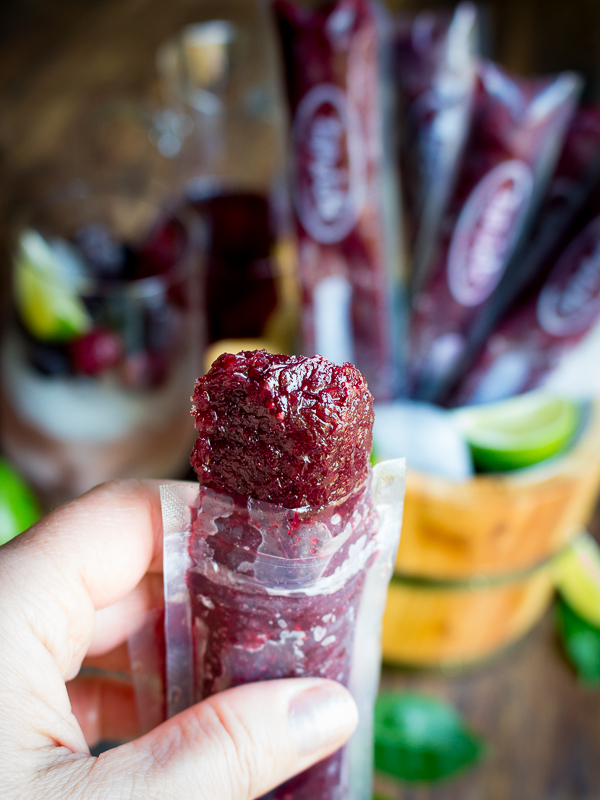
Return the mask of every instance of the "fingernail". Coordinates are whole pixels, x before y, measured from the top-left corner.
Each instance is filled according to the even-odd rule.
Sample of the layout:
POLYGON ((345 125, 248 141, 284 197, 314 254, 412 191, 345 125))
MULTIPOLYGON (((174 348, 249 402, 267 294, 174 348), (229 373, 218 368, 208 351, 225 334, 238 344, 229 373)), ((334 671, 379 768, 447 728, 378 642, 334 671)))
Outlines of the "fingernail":
POLYGON ((290 703, 289 714, 292 737, 298 755, 304 757, 310 756, 329 749, 333 750, 342 745, 349 737, 356 727, 358 719, 356 706, 349 693, 341 687, 326 685, 308 689, 295 696, 290 703))

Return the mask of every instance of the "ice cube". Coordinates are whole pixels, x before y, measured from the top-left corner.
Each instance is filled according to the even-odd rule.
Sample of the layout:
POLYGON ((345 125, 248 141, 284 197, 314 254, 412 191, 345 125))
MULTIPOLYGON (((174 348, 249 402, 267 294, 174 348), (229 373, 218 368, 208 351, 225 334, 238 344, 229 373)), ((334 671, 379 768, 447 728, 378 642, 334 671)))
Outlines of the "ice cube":
POLYGON ((378 459, 405 457, 409 468, 447 478, 456 481, 468 480, 473 473, 473 465, 468 445, 448 412, 434 405, 419 402, 405 401, 398 401, 391 403, 374 404, 375 416, 373 435, 373 443, 374 451, 378 459))

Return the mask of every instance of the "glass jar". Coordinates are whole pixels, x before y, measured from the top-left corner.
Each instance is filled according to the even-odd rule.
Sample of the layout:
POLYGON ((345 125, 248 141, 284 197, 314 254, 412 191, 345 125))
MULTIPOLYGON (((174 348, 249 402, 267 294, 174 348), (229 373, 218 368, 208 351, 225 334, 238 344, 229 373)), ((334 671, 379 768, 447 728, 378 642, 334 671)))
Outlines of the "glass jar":
POLYGON ((197 277, 201 251, 201 232, 198 220, 184 207, 164 205, 147 193, 116 191, 78 179, 51 188, 29 203, 25 215, 17 224, 13 258, 13 311, 3 339, 0 433, 4 452, 30 481, 48 507, 63 502, 108 479, 126 477, 178 477, 185 473, 194 433, 189 417, 189 398, 199 366, 202 334, 197 277))

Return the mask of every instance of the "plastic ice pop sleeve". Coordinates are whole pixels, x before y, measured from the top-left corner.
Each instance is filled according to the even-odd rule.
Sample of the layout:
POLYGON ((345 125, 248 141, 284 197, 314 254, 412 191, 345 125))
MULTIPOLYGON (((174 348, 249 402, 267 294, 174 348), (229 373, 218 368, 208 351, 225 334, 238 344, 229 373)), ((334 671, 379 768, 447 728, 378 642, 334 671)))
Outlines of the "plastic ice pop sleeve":
POLYGON ((411 251, 411 285, 413 289, 421 285, 444 208, 452 189, 470 125, 475 94, 478 48, 478 23, 476 6, 469 2, 461 2, 453 12, 441 10, 420 12, 416 15, 402 15, 397 18, 394 46, 394 75, 399 95, 400 145, 402 180, 407 237, 411 251))
MULTIPOLYGON (((561 251, 572 236, 578 220, 595 193, 600 182, 600 106, 582 106, 577 109, 567 131, 562 151, 534 225, 514 258, 519 264, 518 275, 513 271, 510 277, 509 299, 513 299, 536 283, 540 277, 547 273, 561 251)), ((501 307, 500 314, 508 309, 501 307)))
POLYGON ((164 552, 166 632, 167 711, 170 716, 220 690, 251 681, 298 676, 319 676, 337 680, 349 687, 359 706, 361 723, 348 747, 269 794, 269 798, 301 800, 369 800, 371 793, 371 716, 378 683, 380 659, 380 623, 400 532, 404 489, 404 461, 390 461, 377 465, 366 481, 348 496, 321 508, 291 508, 223 493, 186 483, 161 487, 165 541, 164 552))
POLYGON ((600 214, 590 220, 587 214, 588 220, 565 248, 540 286, 530 292, 528 298, 505 317, 487 341, 471 369, 457 389, 451 405, 473 404, 498 400, 533 389, 541 385, 549 374, 559 363, 600 321, 600 214))
POLYGON ((546 79, 525 80, 512 76, 492 63, 486 62, 481 67, 473 122, 454 190, 449 200, 423 288, 414 298, 411 328, 411 361, 409 368, 412 394, 421 399, 441 401, 457 379, 466 361, 488 327, 503 279, 519 268, 511 259, 532 219, 560 151, 565 131, 573 112, 580 85, 578 77, 570 72, 546 79))
POLYGON ((402 383, 404 328, 402 236, 398 195, 397 149, 392 128, 395 114, 393 110, 391 21, 384 17, 383 10, 367 0, 342 0, 311 10, 280 0, 274 6, 282 48, 292 132, 291 148, 293 193, 299 245, 299 275, 302 288, 302 350, 308 354, 320 353, 335 363, 352 362, 364 373, 375 399, 386 400, 399 393, 402 383))

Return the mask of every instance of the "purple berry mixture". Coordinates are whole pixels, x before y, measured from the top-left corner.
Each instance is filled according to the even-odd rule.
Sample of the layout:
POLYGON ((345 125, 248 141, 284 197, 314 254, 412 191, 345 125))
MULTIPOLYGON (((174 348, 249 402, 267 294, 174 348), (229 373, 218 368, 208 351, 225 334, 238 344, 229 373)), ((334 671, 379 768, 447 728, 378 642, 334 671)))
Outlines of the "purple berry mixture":
POLYGON ((70 354, 75 372, 91 376, 95 376, 117 364, 122 354, 122 344, 120 338, 112 331, 100 328, 94 328, 87 334, 75 340, 70 347, 70 354))
POLYGON ((276 239, 272 223, 273 210, 267 197, 252 193, 236 192, 224 192, 191 201, 191 205, 201 216, 206 229, 207 239, 206 268, 203 272, 208 342, 232 338, 250 338, 262 336, 269 318, 277 306, 276 269, 273 258, 276 239))
MULTIPOLYGON (((195 660, 196 701, 229 687, 252 681, 297 676, 323 676, 350 685, 354 653, 354 637, 366 573, 374 555, 378 521, 371 497, 369 460, 373 418, 372 398, 364 378, 352 364, 337 366, 323 358, 274 355, 256 351, 222 355, 196 384, 193 410, 199 435, 191 460, 201 484, 188 547, 191 565, 186 581, 190 591, 195 660)), ((349 796, 349 762, 342 750, 269 794, 270 800, 346 800, 349 796)))
POLYGON ((353 365, 336 366, 321 356, 307 357, 272 355, 264 351, 222 355, 205 375, 197 380, 193 399, 195 424, 199 434, 192 457, 192 464, 202 484, 213 489, 251 497, 287 507, 322 506, 344 497, 366 479, 368 473, 373 417, 372 399, 365 380, 353 365))

